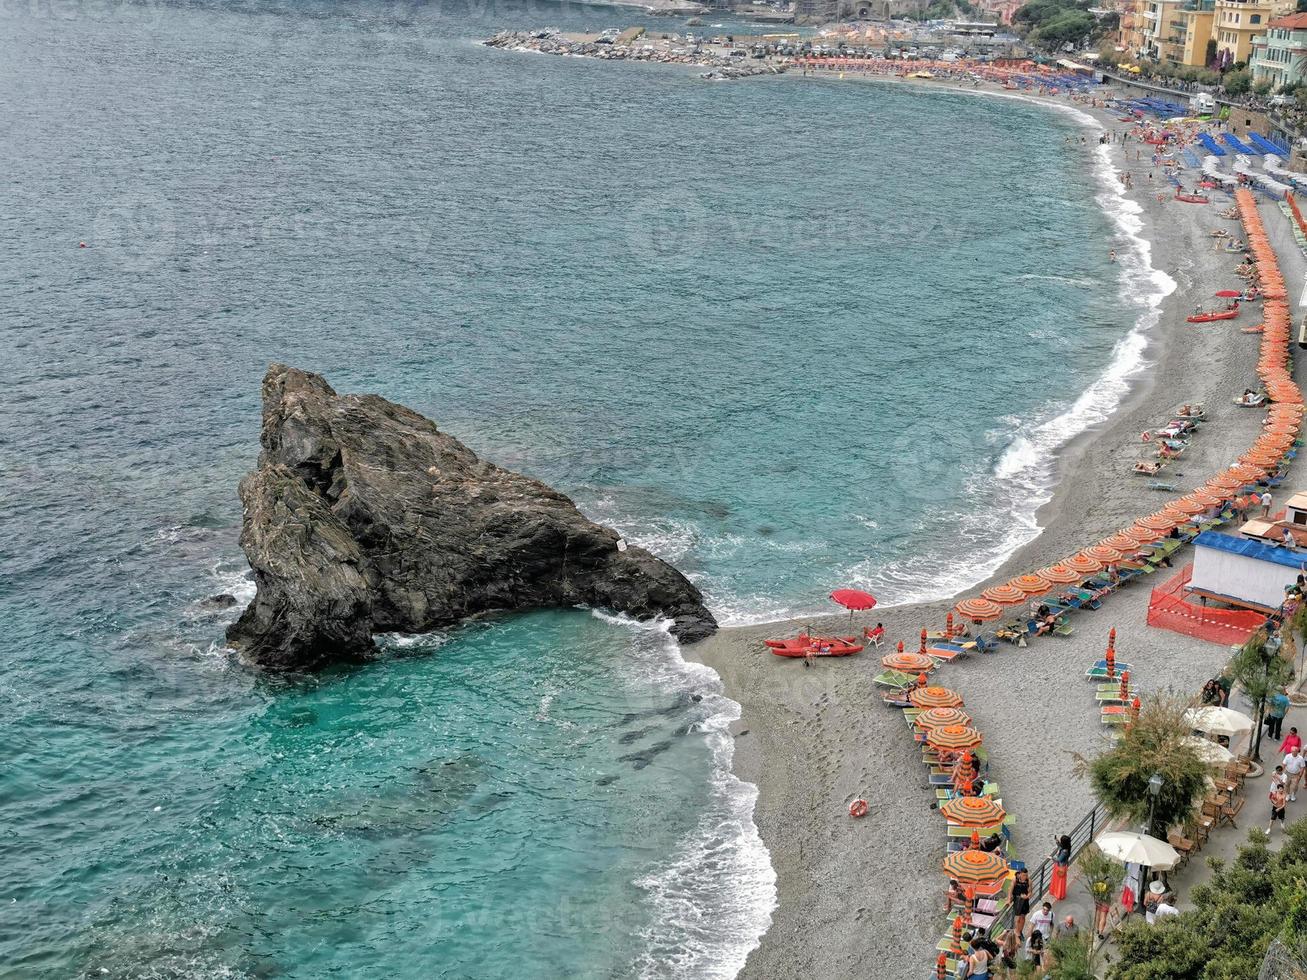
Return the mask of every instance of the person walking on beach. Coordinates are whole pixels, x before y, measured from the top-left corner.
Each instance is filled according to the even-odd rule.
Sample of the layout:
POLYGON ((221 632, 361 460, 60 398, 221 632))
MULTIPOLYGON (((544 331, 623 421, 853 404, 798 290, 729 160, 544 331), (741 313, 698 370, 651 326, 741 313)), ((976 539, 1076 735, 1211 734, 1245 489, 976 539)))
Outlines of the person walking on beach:
POLYGON ((1268 837, 1278 819, 1283 834, 1285 823, 1285 811, 1287 800, 1287 795, 1283 786, 1275 783, 1270 790, 1269 797, 1271 808, 1271 814, 1267 830, 1268 837))
POLYGON ((1259 502, 1262 509, 1263 518, 1269 518, 1270 512, 1273 502, 1273 498, 1271 493, 1268 489, 1260 495, 1259 502))
POLYGON ((1287 783, 1286 787, 1290 801, 1296 801, 1296 792, 1302 780, 1304 769, 1307 769, 1307 759, 1302 754, 1301 747, 1295 745, 1288 754, 1284 756, 1282 764, 1287 777, 1287 783))

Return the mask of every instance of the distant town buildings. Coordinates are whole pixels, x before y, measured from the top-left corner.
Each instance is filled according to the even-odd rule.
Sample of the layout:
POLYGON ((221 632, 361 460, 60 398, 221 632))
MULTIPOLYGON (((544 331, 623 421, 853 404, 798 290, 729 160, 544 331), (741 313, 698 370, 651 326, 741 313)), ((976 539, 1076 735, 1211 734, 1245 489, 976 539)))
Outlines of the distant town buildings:
POLYGON ((823 23, 849 19, 886 21, 896 18, 921 15, 929 5, 929 0, 795 0, 795 23, 823 23))
POLYGON ((1296 85, 1307 79, 1307 13, 1296 13, 1268 21, 1266 34, 1253 38, 1251 65, 1254 83, 1264 81, 1270 82, 1275 89, 1296 85))
MULTIPOLYGON (((1119 44, 1131 58, 1157 61, 1177 66, 1210 67, 1252 63, 1255 40, 1261 39, 1265 50, 1271 49, 1268 31, 1270 22, 1293 12, 1297 0, 1128 0, 1120 11, 1119 44)), ((1281 52, 1292 40, 1276 38, 1277 51, 1281 52)))

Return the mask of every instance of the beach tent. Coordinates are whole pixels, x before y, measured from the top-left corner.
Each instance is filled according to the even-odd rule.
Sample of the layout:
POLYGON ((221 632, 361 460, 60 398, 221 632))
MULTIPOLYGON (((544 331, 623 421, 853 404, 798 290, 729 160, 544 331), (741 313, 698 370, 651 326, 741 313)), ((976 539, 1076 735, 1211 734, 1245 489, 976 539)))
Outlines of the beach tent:
POLYGON ((1191 593, 1266 612, 1278 609, 1284 601, 1286 587, 1295 584, 1304 557, 1295 551, 1243 537, 1207 531, 1201 534, 1194 540, 1194 558, 1192 575, 1188 588, 1191 593))

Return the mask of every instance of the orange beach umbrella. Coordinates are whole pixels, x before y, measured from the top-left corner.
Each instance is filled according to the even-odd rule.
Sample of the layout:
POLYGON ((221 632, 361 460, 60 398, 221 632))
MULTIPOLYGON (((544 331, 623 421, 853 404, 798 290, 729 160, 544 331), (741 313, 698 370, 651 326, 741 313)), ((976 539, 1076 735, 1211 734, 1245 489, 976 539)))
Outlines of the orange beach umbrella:
POLYGON ((944 751, 959 751, 979 747, 983 741, 981 734, 975 729, 969 726, 957 725, 950 725, 929 729, 926 736, 927 743, 934 748, 944 751))
POLYGON ((1037 595, 1048 591, 1052 584, 1036 573, 1032 573, 1019 576, 1013 579, 1008 583, 1029 595, 1037 595))
POLYGON ((1038 573, 1048 581, 1059 584, 1070 584, 1078 581, 1084 576, 1066 564, 1053 564, 1038 573))
POLYGON ((960 601, 955 607, 957 614, 967 619, 975 621, 984 621, 996 619, 1003 615, 1003 608, 997 603, 985 598, 971 598, 960 601))
POLYGON ((1009 872, 1008 864, 1003 858, 994 853, 973 849, 968 849, 952 853, 946 857, 943 863, 943 870, 951 878, 965 884, 985 884, 999 881, 1006 877, 1009 872))
POLYGON ((1123 531, 1110 536, 1102 541, 1099 545, 1116 550, 1121 557, 1137 551, 1141 542, 1133 535, 1123 531))
POLYGON ((1023 603, 1028 596, 1024 591, 1010 583, 1006 583, 984 590, 981 594, 983 598, 999 605, 1011 605, 1023 603))
POLYGON ((1006 816, 1004 808, 998 803, 987 797, 961 797, 949 801, 938 808, 950 823, 965 827, 982 828, 992 827, 1002 823, 1006 816))
POLYGON ((882 657, 882 665, 888 669, 911 673, 933 670, 937 664, 932 658, 917 653, 897 652, 882 657))
POLYGON ((923 730, 951 725, 960 725, 969 726, 971 722, 971 717, 959 708, 953 707, 936 707, 921 711, 914 720, 914 724, 923 730))
POLYGON ((1104 563, 1096 559, 1086 552, 1081 552, 1067 559, 1063 563, 1069 568, 1079 573, 1086 574, 1096 572, 1102 568, 1104 563))
POLYGON ((962 707, 964 702, 961 696, 949 689, 937 686, 917 687, 909 692, 909 700, 914 707, 925 708, 941 707, 946 708, 962 707))

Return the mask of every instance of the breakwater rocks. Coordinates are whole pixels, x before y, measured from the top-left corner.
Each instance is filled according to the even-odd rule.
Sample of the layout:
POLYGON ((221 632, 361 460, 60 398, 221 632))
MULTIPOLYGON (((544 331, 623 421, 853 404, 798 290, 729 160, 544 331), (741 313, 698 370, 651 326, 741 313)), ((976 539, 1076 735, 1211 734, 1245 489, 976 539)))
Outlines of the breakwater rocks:
POLYGON ((670 618, 672 633, 687 643, 709 636, 718 628, 698 589, 671 566, 584 517, 569 498, 538 481, 490 464, 417 412, 374 395, 338 395, 320 375, 274 363, 263 380, 262 451, 257 468, 240 482, 244 524, 240 541, 254 572, 257 595, 227 634, 229 643, 251 662, 274 669, 309 670, 369 655, 376 632, 422 633, 486 612, 583 605, 624 612, 638 619, 670 618))
POLYGON ((619 34, 611 31, 598 35, 571 35, 552 30, 537 31, 503 31, 482 42, 487 46, 505 49, 603 60, 652 62, 710 69, 700 74, 706 79, 725 80, 785 73, 785 65, 768 59, 754 58, 744 49, 716 43, 705 44, 676 35, 654 37, 634 30, 619 34))

